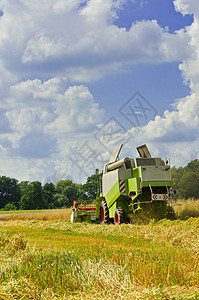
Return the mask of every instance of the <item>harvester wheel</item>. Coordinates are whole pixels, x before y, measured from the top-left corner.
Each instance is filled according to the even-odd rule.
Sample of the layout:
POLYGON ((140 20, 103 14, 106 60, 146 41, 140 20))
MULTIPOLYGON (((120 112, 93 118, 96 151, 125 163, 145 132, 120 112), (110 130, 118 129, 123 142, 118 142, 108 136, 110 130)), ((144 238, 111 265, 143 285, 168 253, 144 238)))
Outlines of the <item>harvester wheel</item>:
POLYGON ((124 223, 127 223, 128 218, 127 217, 125 209, 121 207, 117 207, 119 208, 116 208, 114 216, 114 224, 117 225, 124 223))
POLYGON ((105 224, 109 223, 109 212, 106 200, 105 199, 101 201, 100 208, 100 220, 101 224, 105 224))

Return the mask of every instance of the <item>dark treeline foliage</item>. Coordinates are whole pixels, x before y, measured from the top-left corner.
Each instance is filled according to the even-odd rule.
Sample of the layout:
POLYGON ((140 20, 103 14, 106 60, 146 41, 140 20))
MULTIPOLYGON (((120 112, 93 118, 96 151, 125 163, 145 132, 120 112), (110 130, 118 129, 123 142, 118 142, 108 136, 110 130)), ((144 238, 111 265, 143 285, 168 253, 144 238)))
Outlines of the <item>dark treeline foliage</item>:
POLYGON ((3 208, 10 203, 14 206, 12 207, 18 207, 20 198, 20 188, 18 184, 18 181, 15 179, 4 176, 0 176, 0 208, 3 208))
POLYGON ((172 175, 173 187, 177 189, 177 197, 179 198, 183 198, 187 199, 190 198, 199 199, 199 160, 195 159, 188 163, 187 166, 178 168, 174 167, 172 169, 172 175))
POLYGON ((88 177, 86 184, 83 185, 74 183, 70 180, 61 180, 55 185, 52 183, 47 183, 43 186, 39 181, 32 181, 34 182, 25 181, 19 182, 15 179, 4 176, 0 176, 0 209, 5 210, 12 210, 19 209, 24 210, 47 209, 67 207, 71 207, 74 201, 80 202, 81 201, 87 201, 94 200, 96 197, 97 184, 96 183, 96 175, 91 175, 93 176, 88 177))

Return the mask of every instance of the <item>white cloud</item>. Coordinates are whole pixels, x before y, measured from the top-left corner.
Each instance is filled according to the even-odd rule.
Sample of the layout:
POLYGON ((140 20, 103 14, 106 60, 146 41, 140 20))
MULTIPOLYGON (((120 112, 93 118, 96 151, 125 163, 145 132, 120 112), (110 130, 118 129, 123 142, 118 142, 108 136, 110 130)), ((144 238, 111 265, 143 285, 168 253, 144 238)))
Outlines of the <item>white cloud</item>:
MULTIPOLYGON (((94 25, 94 26, 99 25, 103 25, 106 26, 107 22, 117 18, 117 9, 121 9, 123 6, 127 1, 125 0, 114 0, 116 1, 110 0, 89 0, 87 4, 82 10, 80 14, 86 17, 87 22, 94 25)), ((101 29, 97 26, 97 30, 101 29)))
POLYGON ((189 14, 194 14, 197 18, 199 15, 199 8, 198 1, 196 0, 175 0, 174 3, 176 10, 180 12, 184 15, 189 14))
POLYGON ((50 57, 62 55, 62 54, 65 50, 65 45, 58 41, 48 38, 50 37, 44 36, 35 36, 33 39, 29 40, 23 56, 22 59, 22 63, 26 63, 30 61, 42 61, 50 57))
POLYGON ((184 61, 183 62, 180 66, 180 69, 186 82, 190 84, 191 89, 195 92, 199 92, 199 42, 199 33, 198 35, 199 29, 199 19, 195 18, 194 22, 193 23, 187 30, 188 33, 190 37, 191 38, 190 43, 192 46, 193 51, 191 52, 190 53, 189 58, 184 61))
POLYGON ((81 133, 88 134, 94 130, 99 122, 101 122, 103 117, 103 111, 94 100, 92 95, 88 88, 82 85, 68 86, 68 82, 57 78, 53 78, 45 82, 37 79, 18 83, 10 88, 10 93, 7 99, 4 99, 4 106, 7 110, 2 110, 2 119, 10 129, 9 133, 0 134, 0 140, 12 154, 22 158, 49 159, 55 152, 59 158, 65 153, 60 146, 64 141, 74 143, 81 133))
MULTIPOLYGON (((62 93, 64 92, 68 84, 66 79, 54 78, 52 78, 48 80, 43 82, 39 79, 30 80, 24 81, 22 81, 10 87, 11 92, 11 96, 19 98, 18 99, 17 104, 21 101, 23 105, 28 105, 32 106, 33 105, 35 101, 30 103, 30 102, 25 99, 25 97, 30 97, 27 99, 37 99, 39 102, 39 99, 53 100, 55 99, 57 94, 62 93), (21 96, 22 100, 19 100, 21 96)), ((43 101, 40 101, 40 105, 42 105, 43 101)), ((37 105, 39 104, 36 101, 37 105)))
MULTIPOLYGON (((175 110, 171 111, 165 111, 163 119, 162 117, 156 115, 155 120, 151 121, 145 126, 140 129, 140 134, 143 140, 154 142, 172 143, 173 142, 191 142, 199 138, 199 134, 198 130, 199 124, 199 99, 198 94, 193 94, 182 99, 178 100, 175 106, 175 110)), ((135 130, 133 127, 132 134, 135 130)))
POLYGON ((21 157, 13 156, 12 157, 12 153, 8 152, 8 150, 4 148, 5 149, 0 149, 0 163, 1 165, 0 170, 1 176, 5 175, 10 177, 15 178, 21 181, 24 180, 41 180, 41 179, 46 177, 46 174, 50 175, 51 168, 53 168, 53 162, 42 159, 38 159, 24 158, 22 161, 21 157))
POLYGON ((181 60, 185 58, 189 49, 189 36, 182 30, 172 35, 158 25, 156 21, 144 21, 133 23, 131 28, 128 32, 125 28, 119 28, 113 25, 114 18, 117 18, 117 13, 128 0, 89 0, 91 1, 51 0, 35 1, 15 0, 14 4, 9 0, 3 0, 0 4, 0 8, 4 13, 0 20, 1 35, 0 36, 0 53, 1 61, 5 64, 7 69, 25 78, 34 70, 37 77, 42 74, 46 76, 47 68, 49 76, 54 77, 55 73, 64 76, 70 76, 75 80, 95 80, 102 76, 121 70, 126 66, 137 63, 148 62, 159 62, 181 60))
POLYGON ((64 0, 60 0, 56 2, 53 6, 53 10, 58 14, 62 14, 66 12, 68 13, 77 8, 86 1, 82 0, 67 0, 69 1, 64 0))
POLYGON ((50 129, 51 135, 53 132, 56 136, 58 133, 79 132, 83 131, 92 130, 97 123, 101 121, 103 114, 102 110, 100 110, 97 103, 95 103, 92 95, 86 86, 72 86, 68 88, 63 95, 58 95, 57 100, 55 104, 55 120, 51 123, 47 125, 46 129, 47 133, 50 129))

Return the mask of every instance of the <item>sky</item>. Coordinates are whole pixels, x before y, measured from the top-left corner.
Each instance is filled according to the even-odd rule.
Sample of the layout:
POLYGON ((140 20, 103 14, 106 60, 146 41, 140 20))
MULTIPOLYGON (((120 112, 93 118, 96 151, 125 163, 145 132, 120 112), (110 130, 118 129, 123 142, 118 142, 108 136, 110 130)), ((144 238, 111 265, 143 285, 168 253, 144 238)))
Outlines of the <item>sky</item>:
POLYGON ((137 157, 136 147, 146 143, 153 157, 169 157, 172 166, 183 166, 193 159, 199 158, 199 0, 45 0, 0 0, 0 175, 15 178, 20 181, 24 180, 56 183, 59 179, 70 179, 76 182, 84 183, 87 177, 94 173, 96 168, 102 169, 109 159, 114 148, 123 143, 122 157, 137 157))

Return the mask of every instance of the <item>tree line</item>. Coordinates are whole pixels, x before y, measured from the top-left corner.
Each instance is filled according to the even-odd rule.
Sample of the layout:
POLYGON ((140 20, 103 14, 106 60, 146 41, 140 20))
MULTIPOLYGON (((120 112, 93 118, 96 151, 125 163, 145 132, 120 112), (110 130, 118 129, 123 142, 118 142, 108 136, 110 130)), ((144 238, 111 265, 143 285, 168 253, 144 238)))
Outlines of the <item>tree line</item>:
POLYGON ((97 190, 97 184, 96 175, 91 175, 93 176, 88 177, 86 184, 78 184, 74 183, 70 180, 59 180, 55 186, 53 183, 46 183, 43 187, 40 181, 35 181, 31 182, 27 181, 23 181, 19 183, 16 179, 4 176, 0 176, 0 210, 18 210, 16 209, 24 210, 49 209, 56 208, 71 207, 74 201, 86 201, 86 202, 94 200, 96 198, 97 190))
MULTIPOLYGON (((0 209, 5 210, 11 210, 18 209, 25 210, 48 209, 56 208, 71 207, 74 201, 78 202, 83 201, 88 202, 96 199, 97 191, 97 179, 95 174, 87 178, 87 182, 84 184, 80 184, 74 183, 70 180, 59 180, 55 186, 53 183, 46 183, 43 187, 40 181, 35 181, 31 182, 27 181, 23 181, 19 183, 16 179, 4 176, 0 176, 0 209)), ((177 198, 190 198, 199 199, 199 160, 195 159, 190 162, 184 167, 178 167, 180 168, 173 167, 171 171, 172 175, 173 188, 177 189, 177 198)))
POLYGON ((172 177, 173 187, 177 189, 177 197, 186 199, 190 198, 199 199, 199 160, 195 159, 190 162, 184 167, 178 167, 180 168, 173 167, 171 171, 172 171, 172 177))

